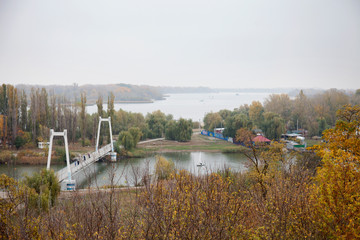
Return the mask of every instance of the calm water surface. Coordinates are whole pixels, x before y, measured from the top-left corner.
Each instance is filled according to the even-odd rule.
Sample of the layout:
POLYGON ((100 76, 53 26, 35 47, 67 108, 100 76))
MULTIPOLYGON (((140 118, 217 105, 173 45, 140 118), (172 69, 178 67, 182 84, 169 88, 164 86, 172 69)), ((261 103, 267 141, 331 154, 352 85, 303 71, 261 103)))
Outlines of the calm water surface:
MULTIPOLYGON (((160 110, 166 114, 172 114, 175 120, 181 117, 187 119, 191 119, 194 121, 198 121, 203 119, 206 113, 212 112, 216 112, 223 109, 233 110, 244 104, 251 104, 253 100, 263 102, 269 95, 269 93, 251 93, 222 92, 218 93, 204 93, 182 94, 171 94, 166 97, 166 100, 156 101, 152 103, 123 103, 114 105, 115 110, 124 109, 122 110, 145 114, 160 110)), ((87 112, 90 114, 97 112, 97 105, 92 105, 87 107, 87 112)), ((104 104, 104 109, 107 109, 107 104, 104 104)))
MULTIPOLYGON (((153 175, 156 160, 155 156, 149 156, 151 157, 144 158, 121 160, 115 163, 101 162, 96 163, 74 176, 77 182, 78 188, 102 186, 110 184, 110 179, 111 173, 115 172, 114 184, 119 185, 127 185, 132 186, 140 182, 140 176, 146 171, 153 175)), ((174 153, 163 153, 162 156, 173 161, 177 169, 185 169, 196 175, 217 171, 226 168, 231 168, 231 170, 241 172, 246 170, 246 159, 243 155, 239 154, 207 153, 208 152, 178 152, 174 153), (201 161, 205 163, 205 167, 199 167, 195 166, 201 161)), ((44 165, 40 166, 24 165, 13 166, 9 165, 0 165, 0 174, 4 173, 17 179, 21 179, 25 173, 29 175, 35 172, 39 172, 41 169, 47 167, 44 165)), ((57 165, 50 166, 56 171, 65 166, 57 165)))

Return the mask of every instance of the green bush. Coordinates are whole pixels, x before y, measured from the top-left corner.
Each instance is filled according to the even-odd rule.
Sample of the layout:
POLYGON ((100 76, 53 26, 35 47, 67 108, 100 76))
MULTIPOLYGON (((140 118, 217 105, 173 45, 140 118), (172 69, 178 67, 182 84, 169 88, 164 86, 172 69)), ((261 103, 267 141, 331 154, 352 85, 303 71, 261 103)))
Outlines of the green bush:
MULTIPOLYGON (((66 162, 66 152, 65 148, 56 148, 55 151, 55 155, 59 157, 59 162, 66 162)), ((75 157, 69 150, 69 158, 70 158, 69 160, 74 157, 75 157)))
POLYGON ((18 149, 25 145, 26 143, 26 139, 22 138, 24 137, 18 136, 15 138, 15 142, 14 142, 16 149, 18 149))
POLYGON ((87 138, 85 138, 83 142, 82 140, 82 146, 91 146, 91 141, 87 138))
POLYGON ((25 175, 24 184, 27 186, 34 189, 39 196, 32 204, 44 210, 48 210, 49 206, 54 206, 56 200, 60 192, 60 185, 58 180, 53 170, 42 169, 40 173, 35 173, 30 177, 25 175))

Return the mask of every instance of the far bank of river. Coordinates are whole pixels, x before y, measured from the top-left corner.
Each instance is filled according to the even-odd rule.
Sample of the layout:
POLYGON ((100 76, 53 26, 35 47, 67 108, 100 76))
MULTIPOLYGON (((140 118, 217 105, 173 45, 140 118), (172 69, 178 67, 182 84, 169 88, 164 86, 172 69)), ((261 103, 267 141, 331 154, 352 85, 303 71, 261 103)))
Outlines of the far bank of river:
MULTIPOLYGON (((187 119, 191 119, 194 121, 202 121, 207 112, 216 112, 223 109, 233 110, 244 104, 251 104, 253 100, 263 102, 268 97, 270 93, 248 93, 226 92, 221 92, 217 93, 198 93, 176 94, 167 94, 165 100, 161 100, 148 103, 114 103, 115 110, 124 109, 122 110, 145 114, 158 110, 159 110, 167 114, 172 114, 175 119, 183 118, 187 119)), ((91 114, 97 112, 97 105, 91 105, 86 108, 88 113, 91 114)), ((107 105, 105 100, 103 108, 107 110, 107 105)))

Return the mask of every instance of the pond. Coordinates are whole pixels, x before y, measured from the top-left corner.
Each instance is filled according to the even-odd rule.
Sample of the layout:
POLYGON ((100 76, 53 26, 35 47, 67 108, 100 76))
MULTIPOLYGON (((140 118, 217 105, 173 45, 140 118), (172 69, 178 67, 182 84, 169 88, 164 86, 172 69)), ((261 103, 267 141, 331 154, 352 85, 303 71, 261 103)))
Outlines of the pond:
MULTIPOLYGON (((110 176, 114 175, 113 184, 118 185, 133 186, 139 183, 144 172, 147 171, 151 174, 153 174, 155 170, 156 156, 153 155, 145 158, 138 158, 119 160, 115 163, 103 162, 98 162, 87 168, 73 177, 76 180, 78 188, 95 187, 100 187, 111 184, 111 180, 110 176)), ((199 175, 229 168, 233 171, 242 172, 246 170, 246 156, 239 154, 230 154, 201 152, 174 152, 170 153, 161 153, 162 156, 174 162, 176 169, 184 169, 196 175, 199 175), (198 167, 197 165, 201 160, 206 166, 198 167)), ((45 165, 0 165, 0 174, 4 173, 17 179, 21 179, 26 174, 30 175, 46 167, 45 165)), ((52 165, 51 168, 57 171, 66 165, 52 165)))

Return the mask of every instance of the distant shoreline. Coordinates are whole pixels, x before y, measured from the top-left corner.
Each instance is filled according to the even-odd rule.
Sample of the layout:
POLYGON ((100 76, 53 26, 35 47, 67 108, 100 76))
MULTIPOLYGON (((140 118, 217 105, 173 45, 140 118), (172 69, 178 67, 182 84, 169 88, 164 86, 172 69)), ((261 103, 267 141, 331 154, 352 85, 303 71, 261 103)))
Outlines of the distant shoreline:
MULTIPOLYGON (((114 101, 114 104, 137 104, 150 103, 154 103, 154 101, 152 100, 141 100, 137 101, 135 100, 127 101, 123 101, 119 100, 121 101, 114 101)), ((86 106, 91 106, 96 105, 96 102, 89 102, 91 103, 87 103, 86 106)), ((102 103, 105 104, 107 103, 102 103)))

